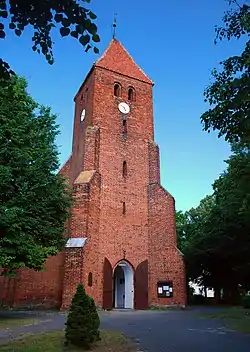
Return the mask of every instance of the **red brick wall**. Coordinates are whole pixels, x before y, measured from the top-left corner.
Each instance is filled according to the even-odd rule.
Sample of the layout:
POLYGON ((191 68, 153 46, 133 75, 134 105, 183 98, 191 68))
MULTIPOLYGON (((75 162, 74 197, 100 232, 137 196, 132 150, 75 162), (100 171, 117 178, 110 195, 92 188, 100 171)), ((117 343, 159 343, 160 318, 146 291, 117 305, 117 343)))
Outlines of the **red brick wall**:
POLYGON ((90 198, 89 203, 89 209, 87 239, 86 245, 84 247, 83 277, 83 281, 86 291, 90 296, 94 298, 95 302, 101 307, 102 295, 102 263, 99 252, 100 248, 99 233, 100 202, 101 180, 101 176, 97 171, 91 181, 90 191, 89 194, 90 198), (92 286, 88 286, 88 277, 89 273, 92 273, 92 286))
POLYGON ((83 169, 87 170, 84 165, 85 143, 85 136, 87 129, 87 127, 92 125, 92 113, 93 105, 94 83, 94 73, 88 75, 87 79, 85 81, 84 85, 82 85, 75 98, 75 109, 74 126, 73 133, 72 154, 72 158, 71 173, 72 183, 83 169), (81 113, 85 107, 86 113, 85 118, 82 123, 80 119, 81 113))
POLYGON ((185 305, 186 303, 185 269, 182 255, 176 246, 176 237, 175 220, 174 201, 173 197, 158 184, 156 183, 149 186, 149 215, 150 233, 149 256, 149 304, 153 305, 157 304, 162 305, 168 305, 172 304, 185 305), (173 281, 173 298, 157 298, 157 281, 167 281, 173 281))
POLYGON ((66 248, 65 253, 64 274, 62 298, 61 305, 61 309, 65 309, 69 307, 72 298, 78 284, 82 282, 83 260, 83 248, 66 248))
MULTIPOLYGON (((98 172, 94 172, 88 181, 77 184, 74 185, 75 195, 74 205, 72 209, 72 217, 70 234, 72 238, 82 237, 87 238, 84 248, 66 248, 65 271, 63 286, 62 308, 67 308, 75 291, 78 284, 83 283, 87 293, 93 297, 97 303, 100 301, 101 297, 99 258, 99 226, 100 180, 100 176, 98 172), (91 287, 88 286, 88 274, 92 272, 93 282, 91 287)), ((83 176, 87 172, 82 172, 83 176)))
POLYGON ((27 269, 23 270, 19 270, 15 279, 11 279, 0 277, 0 298, 5 304, 13 306, 33 307, 42 306, 45 308, 60 307, 61 302, 62 288, 63 273, 64 253, 62 252, 56 256, 50 257, 47 261, 44 267, 44 271, 37 272, 27 269))

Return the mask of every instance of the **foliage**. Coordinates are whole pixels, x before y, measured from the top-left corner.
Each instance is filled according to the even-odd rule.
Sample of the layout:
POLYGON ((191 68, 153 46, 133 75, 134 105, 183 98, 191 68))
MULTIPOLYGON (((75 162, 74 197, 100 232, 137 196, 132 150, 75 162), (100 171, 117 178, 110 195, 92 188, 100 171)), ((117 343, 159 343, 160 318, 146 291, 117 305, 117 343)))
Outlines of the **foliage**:
POLYGON ((240 55, 233 56, 221 62, 221 70, 214 69, 212 72, 213 79, 213 83, 207 87, 204 93, 207 102, 210 104, 211 108, 200 117, 203 124, 204 130, 210 132, 211 129, 219 131, 219 137, 224 136, 226 140, 232 143, 240 142, 248 146, 250 145, 250 40, 248 39, 250 34, 250 5, 245 2, 242 6, 235 0, 228 0, 231 7, 225 14, 223 18, 224 27, 216 27, 216 42, 220 41, 224 39, 230 40, 236 38, 245 41, 244 49, 240 55))
MULTIPOLYGON (((90 2, 92 0, 56 0, 38 1, 28 0, 24 1, 20 0, 15 1, 11 0, 0 0, 0 39, 6 38, 6 26, 8 25, 9 29, 14 31, 15 35, 20 36, 26 27, 31 26, 33 29, 32 44, 32 50, 43 54, 51 65, 54 60, 52 50, 52 46, 53 42, 51 36, 52 29, 58 27, 61 37, 70 36, 78 40, 87 52, 92 47, 95 53, 99 52, 98 48, 94 45, 100 41, 97 31, 97 27, 94 22, 97 17, 95 14, 83 5, 90 2)), ((7 63, 0 59, 0 77, 8 77, 10 73, 13 73, 7 63)))
POLYGON ((247 290, 250 285, 250 197, 250 184, 249 180, 250 170, 250 41, 248 40, 250 31, 250 6, 244 2, 242 6, 235 0, 227 0, 231 8, 225 14, 223 18, 224 27, 216 27, 216 42, 225 39, 231 40, 235 38, 245 40, 244 49, 240 55, 231 57, 221 63, 221 70, 213 70, 214 81, 205 91, 205 96, 210 105, 210 109, 201 116, 201 120, 206 131, 219 130, 219 137, 224 136, 231 144, 233 153, 227 162, 227 170, 213 183, 213 195, 203 199, 198 207, 182 214, 177 216, 177 230, 179 245, 184 253, 186 262, 188 279, 192 280, 207 287, 215 288, 216 296, 219 297, 222 288, 225 301, 239 302, 240 290, 247 290))
POLYGON ((242 304, 243 308, 248 309, 250 309, 250 295, 245 295, 242 299, 242 304))
POLYGON ((216 290, 223 289, 225 298, 234 301, 239 295, 239 285, 246 289, 250 284, 250 221, 249 217, 250 211, 250 184, 249 180, 250 170, 250 149, 237 146, 233 148, 234 152, 227 162, 228 166, 226 171, 214 182, 213 187, 214 191, 213 195, 204 199, 196 209, 192 209, 185 213, 186 223, 177 225, 185 231, 186 235, 178 240, 182 242, 181 247, 184 253, 187 269, 188 278, 206 286, 215 288, 216 290))
POLYGON ((16 269, 25 267, 37 270, 41 269, 47 257, 56 254, 66 243, 63 235, 65 222, 68 216, 71 198, 61 175, 56 174, 59 164, 58 151, 55 143, 55 139, 58 133, 58 128, 55 115, 51 114, 50 109, 39 105, 29 96, 26 90, 27 85, 25 80, 14 75, 7 82, 0 79, 0 268, 4 269, 3 274, 14 274, 16 269))
POLYGON ((67 320, 66 325, 65 337, 67 342, 79 347, 82 347, 88 350, 94 342, 100 340, 99 328, 100 322, 96 307, 93 299, 87 295, 82 284, 79 284, 76 292, 72 300, 67 320))

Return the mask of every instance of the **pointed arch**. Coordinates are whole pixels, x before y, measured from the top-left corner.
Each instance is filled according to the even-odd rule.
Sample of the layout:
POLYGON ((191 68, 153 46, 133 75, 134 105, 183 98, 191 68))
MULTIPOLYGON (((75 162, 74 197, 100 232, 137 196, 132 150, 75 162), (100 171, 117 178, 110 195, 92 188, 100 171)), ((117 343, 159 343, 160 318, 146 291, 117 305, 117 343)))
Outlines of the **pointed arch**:
POLYGON ((114 308, 125 308, 134 309, 134 269, 132 265, 126 260, 122 259, 115 265, 114 270, 114 308))

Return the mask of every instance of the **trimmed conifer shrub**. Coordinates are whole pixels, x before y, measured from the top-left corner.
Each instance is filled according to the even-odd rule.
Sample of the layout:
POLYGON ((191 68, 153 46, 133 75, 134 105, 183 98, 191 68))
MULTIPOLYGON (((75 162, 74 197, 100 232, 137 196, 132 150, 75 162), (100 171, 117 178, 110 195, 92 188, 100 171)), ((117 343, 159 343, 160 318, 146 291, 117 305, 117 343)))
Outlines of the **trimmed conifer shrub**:
POLYGON ((66 344, 70 343, 75 346, 84 348, 85 349, 89 349, 93 343, 100 339, 100 335, 99 330, 100 322, 96 307, 93 299, 87 295, 84 288, 82 284, 79 284, 77 288, 76 292, 72 300, 70 308, 67 319, 65 332, 66 344))

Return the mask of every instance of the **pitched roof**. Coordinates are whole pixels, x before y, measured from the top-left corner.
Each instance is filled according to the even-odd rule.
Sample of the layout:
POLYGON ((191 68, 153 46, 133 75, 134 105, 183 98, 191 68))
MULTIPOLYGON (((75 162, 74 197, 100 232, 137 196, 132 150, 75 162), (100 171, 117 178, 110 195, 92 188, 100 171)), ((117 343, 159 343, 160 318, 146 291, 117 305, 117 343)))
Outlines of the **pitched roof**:
POLYGON ((143 71, 136 63, 121 43, 117 39, 112 39, 109 45, 103 54, 96 62, 94 66, 103 68, 129 77, 134 78, 139 80, 153 85, 153 82, 143 71))

